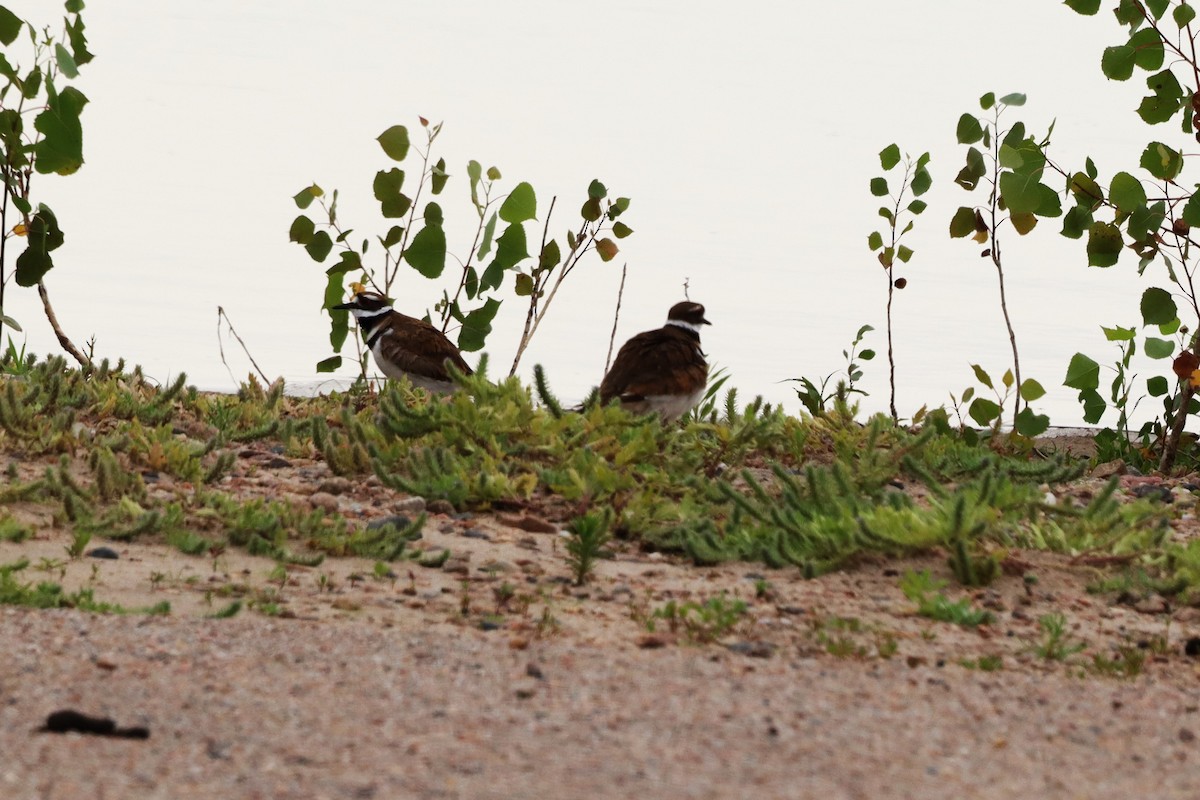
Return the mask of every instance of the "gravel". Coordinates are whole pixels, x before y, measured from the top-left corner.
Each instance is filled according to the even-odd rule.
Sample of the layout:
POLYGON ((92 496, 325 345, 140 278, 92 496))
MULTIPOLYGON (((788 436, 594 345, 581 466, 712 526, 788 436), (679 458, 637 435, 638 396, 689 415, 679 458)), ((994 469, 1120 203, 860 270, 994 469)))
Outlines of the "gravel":
POLYGON ((246 616, 225 620, 125 617, 7 608, 0 611, 0 795, 8 800, 64 798, 559 798, 821 797, 828 798, 1196 797, 1200 790, 1195 734, 1200 730, 1200 690, 1191 661, 1161 675, 1122 682, 1027 670, 993 673, 881 659, 863 662, 782 651, 764 659, 713 646, 638 650, 632 644, 596 646, 564 635, 534 640, 520 650, 501 635, 441 623, 424 630, 246 616), (34 732, 60 710, 73 710, 150 730, 148 740, 34 732))

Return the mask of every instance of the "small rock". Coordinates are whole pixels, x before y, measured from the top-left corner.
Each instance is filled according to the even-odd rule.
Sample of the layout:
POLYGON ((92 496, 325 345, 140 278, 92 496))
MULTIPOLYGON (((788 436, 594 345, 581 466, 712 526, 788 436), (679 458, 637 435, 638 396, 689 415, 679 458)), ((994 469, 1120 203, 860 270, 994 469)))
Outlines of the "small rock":
POLYGON ((1171 490, 1168 486, 1160 484, 1141 484, 1132 487, 1131 491, 1137 497, 1160 501, 1166 503, 1171 503, 1173 500, 1173 495, 1171 490))
POLYGON ((479 624, 480 629, 484 631, 492 631, 497 630, 501 627, 501 623, 494 620, 486 619, 482 619, 479 624))
POLYGON ((775 647, 768 642, 760 641, 741 641, 726 645, 726 648, 731 652, 749 657, 758 658, 770 658, 774 653, 775 647))
POLYGON ((86 555, 93 558, 115 560, 120 558, 119 554, 112 548, 105 546, 100 546, 87 551, 86 555))
POLYGON ((914 668, 925 665, 927 662, 926 658, 919 656, 908 656, 906 659, 906 663, 909 668, 914 668))
POLYGON ((286 468, 292 466, 291 462, 284 458, 277 456, 273 456, 260 463, 263 468, 274 469, 286 468))
POLYGON ((491 537, 484 531, 477 529, 469 529, 462 532, 461 535, 467 538, 480 539, 480 540, 491 541, 491 537))
POLYGON ((637 647, 644 649, 656 649, 664 647, 668 644, 668 640, 664 636, 657 634, 647 634, 639 637, 636 641, 637 647))
POLYGON ((426 502, 423 497, 415 496, 397 499, 392 504, 392 510, 398 513, 403 513, 415 515, 420 513, 426 510, 426 502))
POLYGON ((513 564, 503 561, 493 559, 486 562, 479 567, 480 571, 490 574, 503 573, 509 573, 513 572, 517 569, 513 564))
POLYGON ((1196 737, 1195 733, 1186 728, 1181 728, 1178 733, 1178 737, 1180 741, 1185 743, 1194 741, 1196 737))
POLYGON ((544 674, 540 666, 532 662, 527 664, 526 671, 527 676, 540 680, 544 680, 544 674))
POLYGON ((426 510, 431 514, 453 515, 456 511, 450 502, 443 499, 436 499, 431 501, 427 501, 426 510))
POLYGON ((332 495, 339 495, 344 494, 352 488, 352 482, 346 478, 339 476, 335 476, 322 481, 318 488, 318 492, 325 493, 332 495))
POLYGON ((532 533, 554 533, 558 531, 558 527, 535 516, 527 514, 522 516, 510 515, 498 515, 497 519, 503 524, 532 533))
POLYGON ((1167 613, 1169 608, 1164 598, 1156 594, 1153 594, 1137 602, 1133 607, 1135 611, 1145 614, 1160 614, 1167 613))
POLYGON ((1091 472, 1091 476, 1094 478, 1104 479, 1116 475, 1124 474, 1126 470, 1126 463, 1120 458, 1097 465, 1091 472))
POLYGON ((403 529, 410 525, 411 521, 409 517, 402 515, 393 515, 381 518, 371 521, 366 526, 367 530, 377 530, 387 525, 391 525, 398 529, 403 529))
POLYGON ((1191 637, 1186 640, 1184 647, 1184 651, 1187 656, 1192 657, 1200 656, 1200 637, 1191 637))
POLYGON ((338 509, 338 501, 337 497, 330 493, 318 491, 310 496, 308 499, 310 503, 314 508, 319 508, 331 512, 336 512, 338 509))

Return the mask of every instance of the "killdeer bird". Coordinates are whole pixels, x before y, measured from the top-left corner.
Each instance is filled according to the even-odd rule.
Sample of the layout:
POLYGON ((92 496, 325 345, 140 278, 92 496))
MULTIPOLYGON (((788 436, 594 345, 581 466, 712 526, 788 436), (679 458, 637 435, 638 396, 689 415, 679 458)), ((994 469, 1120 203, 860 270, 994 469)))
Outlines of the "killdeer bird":
POLYGON ((705 308, 696 302, 679 302, 670 309, 666 323, 662 328, 641 333, 628 340, 621 348, 600 386, 600 401, 605 404, 617 398, 625 409, 638 414, 658 412, 666 423, 674 421, 694 407, 703 396, 706 386, 708 369, 700 343, 700 326, 710 324, 705 318, 705 308))
POLYGON ((354 299, 333 308, 349 311, 355 318, 379 369, 388 377, 395 378, 407 377, 412 384, 432 392, 447 393, 454 391, 457 387, 446 367, 447 362, 453 364, 459 371, 469 375, 473 373, 462 357, 457 347, 450 342, 444 334, 427 322, 398 312, 391 308, 392 299, 354 284, 354 299))

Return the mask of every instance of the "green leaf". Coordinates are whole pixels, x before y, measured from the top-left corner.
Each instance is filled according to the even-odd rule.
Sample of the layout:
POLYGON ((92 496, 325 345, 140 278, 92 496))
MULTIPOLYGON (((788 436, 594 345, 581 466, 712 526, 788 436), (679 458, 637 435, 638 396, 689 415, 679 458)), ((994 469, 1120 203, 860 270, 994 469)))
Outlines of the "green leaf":
POLYGON ((78 68, 72 55, 61 43, 55 43, 54 49, 56 62, 61 73, 68 79, 74 79, 78 77, 78 68))
POLYGON ((628 209, 630 202, 630 198, 624 197, 619 197, 612 202, 606 214, 610 220, 614 220, 628 209))
POLYGON ((38 210, 30 219, 26 235, 27 247, 16 259, 15 283, 23 287, 30 287, 37 284, 53 266, 51 252, 61 246, 65 239, 52 210, 43 204, 39 204, 38 210))
MULTIPOLYGON (((84 31, 85 27, 81 17, 76 15, 75 21, 65 20, 68 38, 76 65, 82 66, 90 62, 95 57, 87 50, 87 41, 84 31)), ((77 4, 81 11, 83 5, 82 0, 68 0, 68 11, 72 3, 77 4)))
POLYGON ((431 202, 426 205, 423 214, 423 219, 426 225, 436 226, 440 227, 444 221, 444 216, 441 208, 439 204, 435 202, 431 202))
POLYGON ((440 194, 448 180, 449 176, 445 169, 446 164, 444 158, 441 158, 434 166, 431 171, 431 192, 435 195, 440 194))
POLYGON ((496 166, 491 166, 486 170, 486 175, 489 180, 492 181, 500 180, 502 176, 500 171, 496 166))
POLYGON ((316 366, 316 373, 326 373, 333 372, 340 368, 342 363, 342 356, 337 355, 325 359, 319 362, 316 366))
POLYGON ((1193 227, 1200 226, 1200 190, 1191 195, 1183 210, 1182 219, 1193 227))
POLYGON ((1121 81, 1128 80, 1132 75, 1135 64, 1135 54, 1133 48, 1126 44, 1106 48, 1103 53, 1101 61, 1101 68, 1103 73, 1108 79, 1121 81))
POLYGON ((1145 0, 1146 5, 1151 11, 1156 20, 1161 19, 1165 12, 1169 4, 1169 0, 1145 0))
POLYGON ((972 364, 971 366, 977 380, 983 385, 989 388, 994 388, 991 378, 985 370, 978 364, 972 364))
POLYGON ((528 296, 532 295, 534 287, 534 282, 532 276, 524 273, 518 273, 515 277, 515 283, 514 288, 516 296, 528 296))
POLYGON ((1102 221, 1098 221, 1093 223, 1089 231, 1087 246, 1087 253, 1089 266, 1108 267, 1115 265, 1118 261, 1123 245, 1122 233, 1116 226, 1102 221))
POLYGON ((1126 172, 1118 172, 1113 178, 1110 185, 1110 199, 1120 212, 1129 213, 1146 204, 1146 194, 1144 188, 1138 179, 1126 172))
POLYGON ((403 237, 404 228, 400 226, 392 226, 388 231, 386 235, 382 238, 381 243, 384 248, 390 248, 399 243, 403 237))
POLYGON ((480 281, 480 290, 495 289, 501 285, 505 271, 514 267, 528 256, 527 243, 525 231, 522 225, 518 223, 509 225, 497 240, 496 255, 482 275, 480 281))
POLYGON ((883 239, 880 232, 876 231, 868 235, 868 246, 871 251, 877 250, 883 247, 883 239))
POLYGON ((468 163, 467 170, 470 187, 472 201, 476 208, 480 206, 478 191, 478 187, 482 177, 482 168, 479 162, 471 159, 468 163))
POLYGON ((474 352, 483 348, 487 337, 492 330, 492 324, 501 302, 494 298, 489 298, 483 306, 468 313, 463 321, 458 338, 458 347, 465 352, 474 352))
POLYGON ((1192 6, 1181 4, 1175 8, 1172 14, 1174 20, 1178 28, 1182 29, 1195 19, 1196 12, 1192 6))
POLYGON ((72 87, 66 87, 59 93, 54 91, 47 84, 47 107, 35 119, 35 127, 44 137, 34 145, 36 171, 41 174, 54 173, 66 176, 75 172, 83 165, 83 148, 82 129, 79 117, 84 106, 88 101, 84 95, 72 87))
POLYGON ((1147 390, 1148 394, 1153 397, 1160 397, 1166 395, 1169 390, 1169 382, 1165 376, 1158 375, 1148 378, 1146 382, 1147 390))
POLYGON ((896 257, 903 263, 907 263, 913 254, 912 250, 906 246, 901 245, 897 248, 896 257))
POLYGON ((403 258, 423 276, 431 279, 439 277, 444 269, 447 249, 445 233, 441 226, 426 224, 410 241, 404 251, 403 258))
POLYGON ((603 214, 599 198, 589 198, 582 206, 580 212, 581 216, 585 221, 594 222, 600 219, 603 214))
POLYGON ((1136 337, 1136 328, 1126 328, 1119 326, 1110 328, 1102 326, 1102 330, 1104 333, 1107 341, 1129 341, 1136 337))
POLYGON ((540 254, 537 269, 540 271, 546 271, 552 269, 561 262, 561 255, 560 248, 556 240, 551 240, 544 245, 540 254))
POLYGON ((323 196, 324 192, 318 185, 314 184, 309 187, 298 192, 292 199, 300 209, 307 209, 315 198, 323 196))
POLYGON ((1134 60, 1137 67, 1148 71, 1160 69, 1164 61, 1165 54, 1162 40, 1157 30, 1153 27, 1148 27, 1134 33, 1130 38, 1128 44, 1134 51, 1134 60))
POLYGON ((1020 213, 1012 213, 1010 216, 1010 221, 1018 234, 1023 236, 1032 231, 1038 221, 1037 217, 1033 213, 1025 212, 1020 213))
POLYGON ((536 218, 536 199, 533 187, 527 182, 522 182, 517 185, 507 197, 499 210, 500 219, 509 223, 519 223, 536 218))
POLYGON ((619 221, 614 223, 612 229, 614 236, 619 239, 626 238, 634 232, 632 228, 622 222, 619 221))
POLYGON ((913 194, 918 197, 924 194, 932 186, 932 179, 930 174, 926 168, 921 167, 916 169, 910 185, 913 194))
POLYGON ((1140 160, 1140 165, 1156 178, 1163 180, 1171 180, 1178 176, 1182 169, 1184 161, 1183 154, 1160 142, 1150 142, 1144 151, 1140 160))
POLYGON ((1063 382, 1065 386, 1081 390, 1095 390, 1099 384, 1099 366, 1097 362, 1082 353, 1076 353, 1072 358, 1069 364, 1066 376, 1063 382))
POLYGON ((488 220, 484 228, 482 240, 477 253, 477 257, 481 259, 485 258, 491 249, 498 218, 497 214, 494 212, 488 220))
POLYGON ((599 200, 607 196, 607 190, 604 184, 598 180, 594 180, 589 184, 588 192, 589 198, 599 200))
POLYGON ((970 405, 968 410, 970 418, 981 426, 986 427, 999 417, 1002 411, 1001 407, 995 402, 985 398, 975 398, 970 405))
POLYGON ((1017 414, 1015 427, 1018 433, 1029 438, 1040 436, 1049 428, 1050 420, 1047 415, 1034 413, 1032 409, 1025 407, 1017 414))
POLYGON ((396 167, 386 171, 378 171, 373 182, 373 189, 374 197, 380 202, 382 217, 389 219, 403 218, 409 211, 413 201, 401 192, 405 177, 405 173, 396 167))
POLYGON ((971 114, 964 113, 959 118, 956 130, 957 141, 961 144, 973 144, 979 141, 983 138, 983 128, 978 118, 971 114))
POLYGON ((299 215, 293 222, 289 230, 289 241, 305 245, 310 241, 315 231, 315 225, 311 219, 304 215, 299 215))
POLYGON ((872 195, 877 196, 885 196, 889 194, 888 184, 886 179, 881 177, 876 177, 871 179, 870 184, 870 190, 872 195))
POLYGON ((1089 389, 1081 392, 1079 396, 1079 401, 1083 406, 1084 412, 1083 418, 1086 424, 1095 424, 1100 420, 1106 408, 1106 403, 1102 396, 1094 389, 1089 389))
POLYGON ((880 161, 882 168, 886 171, 890 170, 898 164, 901 158, 901 152, 897 145, 893 143, 883 149, 879 154, 880 161))
POLYGON ((1052 190, 1040 183, 1034 175, 1021 172, 1006 171, 1001 173, 999 183, 1001 196, 1011 213, 1039 212, 1046 200, 1044 189, 1057 196, 1052 190))
POLYGON ((382 148, 387 156, 396 161, 403 161, 406 157, 410 145, 408 132, 406 126, 396 125, 385 130, 377 139, 382 148))
POLYGON ((1147 336, 1144 341, 1144 351, 1147 356, 1152 359, 1162 359, 1170 357, 1175 353, 1175 344, 1171 341, 1155 337, 1147 336))
POLYGON ((953 238, 962 238, 974 234, 976 227, 976 216, 973 208, 965 207, 959 207, 952 218, 950 225, 950 236, 953 238))
POLYGON ((1147 78, 1147 85, 1154 94, 1143 99, 1137 111, 1143 120, 1149 124, 1168 122, 1187 100, 1183 89, 1170 69, 1168 69, 1147 78))
POLYGON ((348 272, 362 270, 363 266, 361 258, 357 252, 352 250, 343 250, 337 263, 330 267, 326 271, 327 275, 343 276, 348 272))
POLYGON ((979 181, 987 172, 987 167, 981 151, 974 147, 970 147, 967 154, 965 166, 960 170, 954 182, 968 190, 972 190, 978 185, 979 181))
POLYGON ((915 199, 907 205, 907 210, 914 215, 920 215, 927 208, 927 204, 923 200, 915 199))
POLYGON ((1065 4, 1079 14, 1089 16, 1094 15, 1098 12, 1100 4, 1100 0, 1065 0, 1065 4))
POLYGON ((1026 102, 1027 98, 1024 93, 1011 93, 1000 98, 999 102, 1004 105, 1016 107, 1023 106, 1026 102))
POLYGON ((305 245, 306 250, 314 261, 323 262, 332 250, 333 242, 331 238, 327 232, 323 230, 313 234, 305 245))
POLYGON ((983 95, 982 95, 979 101, 981 108, 986 111, 991 110, 995 103, 995 95, 993 92, 989 92, 983 95))
POLYGON ((1064 218, 1061 234, 1067 238, 1076 239, 1081 238, 1084 232, 1088 231, 1093 223, 1093 219, 1090 210, 1082 206, 1075 206, 1068 210, 1064 218))
POLYGON ((1033 379, 1026 379, 1022 384, 1019 390, 1020 397, 1027 402, 1033 402, 1039 399, 1047 393, 1039 382, 1033 379))
POLYGON ((11 45, 19 35, 24 22, 6 7, 0 6, 0 43, 6 46, 11 45))
POLYGON ((1175 301, 1167 291, 1156 287, 1152 287, 1145 290, 1141 298, 1140 307, 1144 325, 1159 325, 1167 323, 1178 317, 1178 311, 1175 301))

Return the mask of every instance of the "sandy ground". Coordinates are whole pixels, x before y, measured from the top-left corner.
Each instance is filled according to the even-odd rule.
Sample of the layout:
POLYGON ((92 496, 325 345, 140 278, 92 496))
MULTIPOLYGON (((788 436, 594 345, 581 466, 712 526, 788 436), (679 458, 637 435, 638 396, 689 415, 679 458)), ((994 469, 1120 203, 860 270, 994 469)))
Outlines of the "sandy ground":
MULTIPOLYGON (((174 610, 166 618, 0 608, 0 798, 244 798, 905 797, 1195 797, 1200 795, 1200 662, 1183 651, 1197 623, 1192 609, 1173 610, 1154 599, 1137 609, 1086 593, 1094 573, 1053 555, 1022 553, 1037 587, 1011 575, 972 595, 946 590, 994 611, 996 622, 975 630, 919 617, 898 588, 898 575, 909 569, 945 570, 942 558, 870 564, 815 580, 742 563, 704 570, 629 549, 601 563, 592 585, 571 587, 556 534, 524 531, 489 517, 433 517, 426 531, 429 547, 453 546, 458 563, 376 578, 370 562, 346 558, 272 578, 273 562, 230 551, 215 558, 189 558, 163 545, 116 545, 120 560, 78 559, 40 577, 93 588, 98 599, 139 608, 167 599, 174 610), (711 643, 698 643, 651 614, 669 603, 721 596, 745 601, 748 613, 711 643), (73 709, 150 730, 147 741, 36 732, 51 711, 73 709), (1062 662, 1037 657, 1038 617, 1055 610, 1069 619, 1069 641, 1087 648, 1062 662), (1140 647, 1147 659, 1139 677, 1124 681, 1088 670, 1092 653, 1114 653, 1117 646, 1140 647), (233 619, 204 618, 238 596, 247 606, 233 619), (276 617, 252 610, 262 592, 275 592, 276 617), (986 655, 1003 663, 998 672, 967 668, 986 655)), ((67 534, 51 532, 30 542, 0 545, 0 561, 61 557, 67 534)))
MULTIPOLYGON (((0 799, 48 798, 824 798, 1199 797, 1200 613, 1153 596, 1127 602, 1087 592, 1101 572, 1094 566, 1047 553, 1011 552, 1005 574, 985 590, 948 586, 945 593, 995 615, 993 623, 972 629, 919 616, 898 585, 910 569, 948 577, 944 553, 907 561, 870 561, 816 580, 745 563, 702 569, 619 542, 586 587, 572 585, 556 525, 527 515, 431 513, 420 547, 454 554, 441 569, 397 561, 387 574, 365 559, 341 558, 281 572, 275 562, 234 549, 191 558, 161 543, 105 543, 119 558, 65 557, 69 536, 43 507, 9 507, 38 533, 25 543, 0 542, 0 565, 28 558, 21 582, 54 581, 132 610, 169 602, 169 616, 106 615, 0 607, 0 799), (67 708, 149 730, 148 740, 39 732, 50 714, 67 708), (745 612, 718 626, 694 610, 672 624, 665 610, 715 602, 745 603, 745 612), (1062 613, 1069 655, 1061 661, 1037 654, 1046 637, 1038 619, 1062 613), (1143 659, 1135 677, 1123 678, 1096 668, 1094 658, 1117 658, 1123 649, 1143 659), (235 617, 210 618, 238 603, 235 617)), ((321 462, 286 462, 248 448, 225 487, 244 496, 283 496, 364 522, 416 507, 374 482, 333 478, 321 462)), ((160 478, 150 490, 165 500, 191 489, 160 478)), ((1179 536, 1200 535, 1194 513, 1180 513, 1179 536)), ((1195 505, 1192 491, 1173 480, 1174 502, 1195 505)), ((1100 476, 1073 488, 1095 492, 1100 476)))

